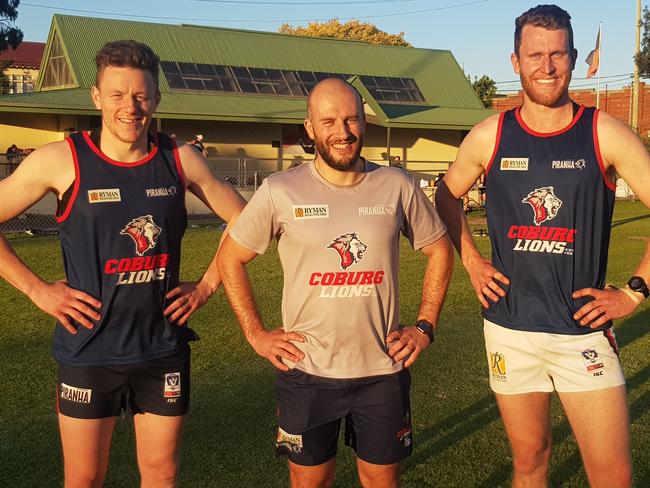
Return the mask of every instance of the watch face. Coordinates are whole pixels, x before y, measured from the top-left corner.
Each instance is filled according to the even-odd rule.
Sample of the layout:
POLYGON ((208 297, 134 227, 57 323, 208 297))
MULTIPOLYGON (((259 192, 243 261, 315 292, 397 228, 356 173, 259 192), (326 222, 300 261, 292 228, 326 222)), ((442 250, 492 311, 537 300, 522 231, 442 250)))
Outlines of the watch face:
POLYGON ((644 279, 638 276, 632 276, 628 282, 627 285, 631 290, 635 292, 642 293, 646 299, 650 295, 649 291, 644 279))
POLYGON ((632 290, 637 291, 642 291, 645 287, 646 289, 646 284, 643 278, 637 277, 633 277, 629 280, 628 285, 632 290))

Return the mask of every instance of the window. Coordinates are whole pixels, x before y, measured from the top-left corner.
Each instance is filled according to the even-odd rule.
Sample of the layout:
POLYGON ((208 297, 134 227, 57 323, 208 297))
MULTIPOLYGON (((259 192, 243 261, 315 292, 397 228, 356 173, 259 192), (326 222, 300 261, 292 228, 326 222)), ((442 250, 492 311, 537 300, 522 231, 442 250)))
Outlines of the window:
POLYGON ((55 32, 50 53, 45 70, 44 79, 42 85, 42 89, 55 89, 74 86, 75 84, 62 47, 58 33, 55 32))
POLYGON ((34 89, 34 82, 30 74, 24 74, 20 75, 7 75, 8 87, 8 93, 13 94, 18 94, 32 92, 34 89))

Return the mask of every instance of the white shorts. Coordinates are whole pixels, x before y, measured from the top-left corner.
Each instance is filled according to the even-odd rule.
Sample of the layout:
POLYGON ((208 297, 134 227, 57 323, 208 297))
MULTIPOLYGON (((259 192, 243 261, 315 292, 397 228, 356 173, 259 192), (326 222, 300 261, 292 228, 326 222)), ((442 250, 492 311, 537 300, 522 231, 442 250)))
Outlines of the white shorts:
POLYGON ((571 335, 513 330, 484 320, 484 333, 491 388, 497 394, 517 394, 535 392, 576 392, 597 390, 626 384, 618 354, 618 350, 612 329, 581 335, 571 335))

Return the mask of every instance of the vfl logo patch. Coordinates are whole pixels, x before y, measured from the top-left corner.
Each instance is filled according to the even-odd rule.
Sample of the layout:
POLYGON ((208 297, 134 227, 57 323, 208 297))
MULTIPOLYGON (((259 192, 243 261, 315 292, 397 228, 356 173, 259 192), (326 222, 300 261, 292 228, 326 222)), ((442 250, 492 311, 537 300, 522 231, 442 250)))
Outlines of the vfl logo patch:
POLYGON ((338 252, 340 259, 340 265, 342 270, 345 270, 353 264, 358 262, 362 259, 367 247, 364 243, 360 241, 355 232, 341 235, 326 247, 331 248, 338 252))
POLYGON ((507 376, 505 355, 498 351, 494 353, 490 353, 490 366, 491 372, 493 379, 500 381, 507 381, 507 376))
POLYGON ((303 439, 302 435, 298 435, 290 434, 285 431, 281 428, 278 428, 278 432, 276 442, 276 449, 283 450, 290 452, 297 453, 301 453, 303 449, 303 439))
POLYGON ((164 381, 164 398, 175 398, 181 396, 181 373, 179 372, 165 374, 164 381))
POLYGON ((88 389, 71 386, 61 382, 61 391, 60 396, 62 400, 83 404, 90 404, 92 395, 92 389, 88 389))
POLYGON ((119 188, 115 188, 113 189, 98 189, 88 190, 88 201, 92 204, 96 203, 115 202, 121 202, 121 194, 119 188))
POLYGON ((412 432, 411 425, 410 414, 407 412, 403 420, 405 426, 401 430, 397 432, 397 438, 399 443, 404 447, 408 447, 411 445, 412 437, 412 432))
POLYGON ((293 205, 294 220, 304 219, 308 219, 329 218, 329 209, 328 204, 316 204, 312 205, 293 205))
POLYGON ((152 215, 146 215, 131 220, 120 232, 121 235, 129 235, 133 240, 136 248, 136 252, 140 257, 147 251, 155 247, 162 229, 155 224, 152 215))
POLYGON ((588 372, 595 376, 604 376, 604 364, 601 358, 595 349, 591 348, 583 351, 581 353, 582 358, 588 372))
POLYGON ((562 205, 562 201, 554 194, 554 189, 551 185, 533 190, 522 200, 522 203, 527 203, 533 208, 534 214, 533 222, 537 226, 546 221, 550 221, 557 216, 559 210, 562 205))
POLYGON ((528 166, 529 158, 501 158, 500 169, 503 171, 528 171, 528 166))

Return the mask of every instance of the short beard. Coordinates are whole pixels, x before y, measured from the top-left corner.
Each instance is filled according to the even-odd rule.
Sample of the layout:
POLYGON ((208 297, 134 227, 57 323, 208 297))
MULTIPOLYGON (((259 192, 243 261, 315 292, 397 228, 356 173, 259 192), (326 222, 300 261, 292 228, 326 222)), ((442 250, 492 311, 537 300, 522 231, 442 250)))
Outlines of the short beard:
POLYGON ((570 76, 568 77, 564 86, 558 91, 558 95, 552 98, 548 97, 539 97, 534 87, 534 82, 531 78, 527 78, 520 74, 520 80, 523 91, 531 101, 539 105, 549 107, 553 107, 568 94, 568 87, 571 80, 570 76))
POLYGON ((363 137, 356 138, 355 136, 351 136, 349 140, 344 142, 356 142, 357 146, 355 151, 352 156, 341 161, 335 160, 327 145, 321 140, 316 137, 314 142, 318 154, 325 163, 333 169, 340 171, 348 171, 355 165, 359 158, 363 145, 363 137))

